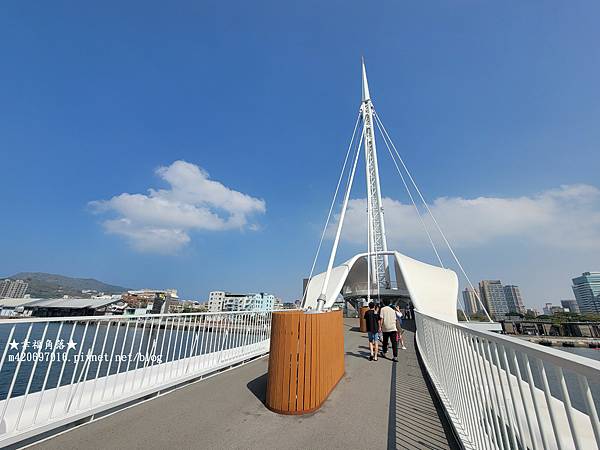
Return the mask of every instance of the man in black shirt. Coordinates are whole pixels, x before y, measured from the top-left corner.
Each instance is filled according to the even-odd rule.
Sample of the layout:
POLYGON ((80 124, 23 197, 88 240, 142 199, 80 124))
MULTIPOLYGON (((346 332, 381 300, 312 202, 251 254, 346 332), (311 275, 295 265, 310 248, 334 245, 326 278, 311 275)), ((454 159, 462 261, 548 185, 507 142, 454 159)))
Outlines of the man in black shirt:
POLYGON ((379 343, 380 317, 374 310, 375 305, 374 302, 369 302, 369 309, 365 312, 364 317, 368 334, 369 345, 370 351, 370 355, 369 360, 373 360, 377 361, 379 343))

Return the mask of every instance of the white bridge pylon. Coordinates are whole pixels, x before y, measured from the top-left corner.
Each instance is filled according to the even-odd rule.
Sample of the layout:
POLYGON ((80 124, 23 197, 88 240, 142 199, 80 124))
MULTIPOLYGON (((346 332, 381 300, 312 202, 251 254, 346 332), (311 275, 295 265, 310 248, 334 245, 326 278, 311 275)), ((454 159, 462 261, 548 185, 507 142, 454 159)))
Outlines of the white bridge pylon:
POLYGON ((400 156, 376 112, 370 94, 364 61, 362 65, 362 99, 358 118, 338 183, 309 278, 309 282, 303 297, 303 308, 320 310, 330 308, 339 296, 349 297, 380 301, 382 297, 410 300, 417 310, 428 315, 452 322, 457 322, 458 279, 455 272, 445 268, 402 172, 396 160, 396 156, 455 260, 468 282, 472 285, 400 156), (421 221, 440 265, 436 266, 412 259, 396 251, 388 251, 375 136, 376 126, 380 131, 383 140, 421 221), (337 267, 333 266, 335 260, 359 157, 364 149, 367 196, 367 252, 359 254, 337 267), (353 147, 354 151, 336 232, 326 271, 313 276, 313 272, 327 227, 329 223, 343 176, 353 147), (359 139, 354 142, 357 129, 361 129, 359 139), (390 271, 390 258, 394 269, 390 271), (396 281, 392 282, 392 273, 396 281))

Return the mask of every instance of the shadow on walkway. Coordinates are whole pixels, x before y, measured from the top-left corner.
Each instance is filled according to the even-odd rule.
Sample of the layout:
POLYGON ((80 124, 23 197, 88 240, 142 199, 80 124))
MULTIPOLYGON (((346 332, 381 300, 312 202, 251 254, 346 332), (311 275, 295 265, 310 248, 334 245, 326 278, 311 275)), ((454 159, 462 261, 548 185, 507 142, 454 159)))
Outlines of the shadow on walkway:
POLYGON ((266 400, 267 378, 267 373, 266 373, 254 379, 247 383, 247 387, 250 392, 264 405, 266 405, 266 400))
POLYGON ((392 367, 388 425, 388 450, 397 449, 419 449, 452 450, 460 448, 456 442, 451 425, 448 422, 441 405, 424 369, 416 353, 414 334, 406 330, 405 337, 407 350, 401 351, 399 362, 392 367))

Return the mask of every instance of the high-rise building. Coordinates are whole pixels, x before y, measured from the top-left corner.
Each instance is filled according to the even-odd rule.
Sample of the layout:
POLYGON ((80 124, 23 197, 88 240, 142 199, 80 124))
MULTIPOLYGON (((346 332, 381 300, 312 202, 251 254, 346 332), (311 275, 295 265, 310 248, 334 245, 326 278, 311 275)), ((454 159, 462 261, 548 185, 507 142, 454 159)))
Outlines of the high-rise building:
POLYGON ((600 272, 585 272, 580 276, 572 279, 573 284, 572 288, 581 313, 586 314, 600 314, 600 272))
POLYGON ((476 314, 480 310, 479 305, 477 298, 476 292, 470 287, 466 287, 462 292, 463 301, 466 315, 471 315, 476 314))
POLYGON ((507 285, 503 288, 509 312, 513 312, 521 314, 525 314, 525 309, 519 287, 515 285, 507 285))
POLYGON ((503 286, 500 280, 482 280, 479 284, 480 296, 484 305, 490 316, 502 316, 508 313, 509 311, 504 291, 503 286))
POLYGON ((5 279, 0 281, 0 298, 24 298, 26 292, 28 288, 28 283, 22 280, 17 280, 5 279))
POLYGON ((303 283, 302 294, 303 298, 305 294, 307 291, 307 287, 309 282, 309 278, 303 278, 303 283))
POLYGON ((566 300, 561 300, 561 306, 566 310, 568 309, 569 312, 574 313, 580 313, 580 310, 576 300, 570 299, 566 300))

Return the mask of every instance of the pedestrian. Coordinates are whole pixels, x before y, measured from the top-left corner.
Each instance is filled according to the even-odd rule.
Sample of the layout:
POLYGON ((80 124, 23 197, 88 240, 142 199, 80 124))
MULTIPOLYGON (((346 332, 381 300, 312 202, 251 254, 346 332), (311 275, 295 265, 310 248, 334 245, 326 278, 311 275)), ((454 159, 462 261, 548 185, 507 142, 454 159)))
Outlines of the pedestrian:
POLYGON ((374 302, 369 302, 369 309, 365 312, 364 317, 366 324, 367 329, 370 353, 369 360, 372 361, 377 361, 378 352, 379 348, 379 340, 380 318, 379 314, 375 310, 375 306, 374 302))
POLYGON ((403 316, 403 314, 398 305, 396 305, 394 309, 395 309, 397 322, 397 339, 401 344, 401 349, 406 350, 404 339, 403 334, 404 336, 404 330, 402 326, 403 316))
POLYGON ((381 323, 381 327, 383 334, 383 343, 382 356, 386 356, 388 345, 388 341, 391 340, 393 355, 393 361, 398 362, 397 355, 398 357, 396 314, 394 309, 389 306, 389 300, 385 299, 384 304, 385 306, 380 310, 381 323))

